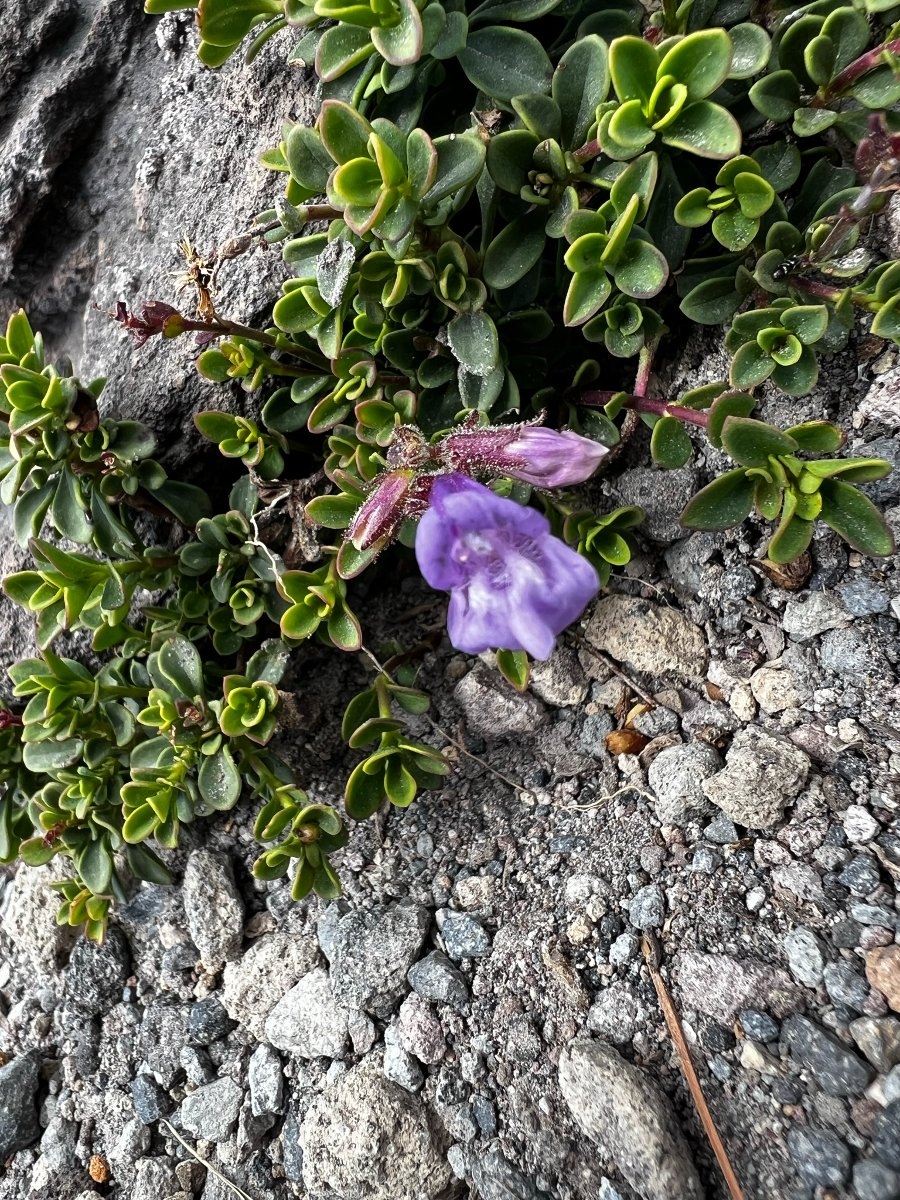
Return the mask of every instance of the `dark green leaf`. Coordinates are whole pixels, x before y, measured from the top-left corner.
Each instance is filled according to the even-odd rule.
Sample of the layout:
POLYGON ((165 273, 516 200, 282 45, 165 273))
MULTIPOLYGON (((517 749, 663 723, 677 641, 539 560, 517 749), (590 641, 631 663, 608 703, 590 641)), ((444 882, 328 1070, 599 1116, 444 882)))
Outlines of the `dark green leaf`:
POLYGON ((686 527, 710 530, 725 529, 740 523, 748 516, 753 506, 754 492, 754 479, 748 476, 744 468, 737 468, 721 476, 705 487, 690 500, 680 516, 681 524, 686 527))

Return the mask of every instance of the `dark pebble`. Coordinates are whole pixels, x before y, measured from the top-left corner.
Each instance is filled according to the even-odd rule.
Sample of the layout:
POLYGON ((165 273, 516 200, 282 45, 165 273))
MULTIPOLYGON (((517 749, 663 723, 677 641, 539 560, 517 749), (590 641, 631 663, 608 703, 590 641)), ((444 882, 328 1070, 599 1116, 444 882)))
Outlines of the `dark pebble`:
POLYGON ((190 1040, 198 1045, 208 1045, 225 1037, 235 1025, 218 999, 213 995, 196 1003, 190 1008, 189 1029, 190 1040))
POLYGON ((862 926, 854 920, 845 919, 835 923, 832 927, 829 934, 831 941, 835 947, 852 949, 858 945, 860 936, 862 932, 862 926))
POLYGON ((769 1015, 754 1009, 745 1009, 740 1012, 739 1017, 741 1025, 747 1037, 759 1042, 768 1043, 777 1040, 780 1030, 779 1024, 769 1015))
POLYGON ((851 1158, 849 1149, 834 1133, 806 1128, 794 1128, 788 1134, 787 1143, 792 1160, 803 1180, 812 1186, 835 1187, 843 1185, 849 1179, 851 1158))
POLYGON ((770 1088, 773 1097, 779 1104, 795 1104, 800 1102, 804 1094, 803 1089, 799 1082, 793 1079, 775 1076, 771 1078, 770 1088))
POLYGON ((874 1074, 872 1068, 856 1054, 844 1046, 819 1026, 805 1017, 793 1015, 786 1019, 782 1026, 782 1041, 795 1059, 808 1069, 821 1088, 831 1096, 856 1096, 863 1092, 874 1074))
POLYGON ((880 883, 880 875, 876 861, 873 857, 866 855, 857 855, 843 868, 838 877, 840 882, 851 891, 854 896, 864 897, 870 894, 880 883))
POLYGON ((733 1049, 736 1042, 735 1036, 731 1030, 715 1021, 710 1021, 701 1032, 701 1040, 705 1048, 713 1052, 721 1052, 733 1049))
POLYGON ((872 1147, 875 1154, 882 1163, 895 1170, 900 1170, 900 1100, 896 1100, 887 1106, 875 1119, 872 1136, 872 1147))
POLYGON ((835 1004, 839 1004, 859 1013, 863 1012, 869 993, 869 988, 864 978, 844 962, 828 963, 825 968, 823 977, 826 990, 830 998, 835 1004))
POLYGON ((173 1106, 171 1098, 150 1075, 141 1073, 133 1081, 131 1087, 132 1099, 135 1115, 143 1124, 148 1125, 168 1115, 171 1111, 173 1106))

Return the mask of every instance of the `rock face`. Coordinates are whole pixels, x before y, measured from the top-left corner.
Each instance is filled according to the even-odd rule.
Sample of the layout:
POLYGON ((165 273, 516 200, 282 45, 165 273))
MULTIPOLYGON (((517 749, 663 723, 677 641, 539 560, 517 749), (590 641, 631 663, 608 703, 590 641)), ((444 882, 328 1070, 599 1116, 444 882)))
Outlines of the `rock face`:
POLYGON ((0 1161, 6 1160, 10 1155, 27 1146, 37 1139, 41 1131, 38 1121, 36 1098, 39 1077, 40 1057, 36 1052, 32 1051, 13 1060, 0 1069, 0 1161))
POLYGON ((369 1200, 431 1200, 441 1195, 451 1178, 442 1139, 429 1121, 424 1108, 414 1096, 383 1078, 377 1055, 370 1055, 362 1064, 348 1072, 312 1104, 299 1131, 303 1156, 303 1175, 306 1188, 315 1195, 329 1188, 342 1200, 356 1200, 363 1195, 369 1200))
POLYGON ((628 1063, 618 1052, 598 1041, 580 1040, 569 1044, 559 1061, 559 1083, 564 1097, 580 1128, 609 1155, 628 1182, 644 1200, 701 1200, 703 1193, 688 1147, 671 1103, 649 1075, 628 1063))

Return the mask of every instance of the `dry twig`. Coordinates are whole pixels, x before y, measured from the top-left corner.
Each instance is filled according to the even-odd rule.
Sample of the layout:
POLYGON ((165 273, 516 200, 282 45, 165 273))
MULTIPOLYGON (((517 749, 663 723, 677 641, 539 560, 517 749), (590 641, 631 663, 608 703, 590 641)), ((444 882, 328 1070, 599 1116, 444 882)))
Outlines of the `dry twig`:
POLYGON ((744 1194, 731 1165, 727 1152, 713 1120, 690 1056, 680 1019, 658 969, 659 949, 645 936, 642 940, 642 949, 667 1027, 701 1122, 726 1183, 731 1200, 745 1200, 744 1194))

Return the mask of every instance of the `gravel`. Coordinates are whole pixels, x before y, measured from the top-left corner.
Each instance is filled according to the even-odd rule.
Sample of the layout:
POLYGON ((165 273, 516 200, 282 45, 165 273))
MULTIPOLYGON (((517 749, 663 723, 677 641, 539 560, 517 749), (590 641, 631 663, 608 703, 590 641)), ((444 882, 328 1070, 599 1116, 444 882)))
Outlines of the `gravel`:
POLYGON ((469 990, 465 976, 445 955, 438 951, 433 951, 425 957, 412 965, 407 974, 407 980, 415 992, 424 999, 446 1004, 458 1009, 463 1009, 469 1001, 469 990))
POLYGON ((880 1162, 894 1170, 900 1171, 900 1101, 892 1101, 876 1116, 872 1130, 872 1148, 880 1162))
MULTIPOLYGON (((702 788, 702 783, 722 769, 722 760, 714 748, 695 742, 665 748, 654 758, 648 769, 648 783, 655 796, 654 808, 659 821, 665 825, 679 826, 710 807, 702 788)), ((677 715, 664 708, 652 711, 667 713, 677 721, 677 715)))
POLYGON ((584 636, 587 642, 635 671, 656 676, 674 675, 683 678, 701 677, 706 669, 708 654, 706 639, 701 629, 677 610, 623 595, 606 595, 596 604, 585 628, 584 636))
POLYGON ((629 920, 634 927, 643 930, 661 927, 665 918, 665 898, 660 886, 651 884, 641 888, 629 903, 629 920))
POLYGON ((856 1054, 844 1046, 815 1023, 804 1017, 795 1015, 788 1018, 782 1026, 782 1042, 798 1062, 808 1069, 823 1091, 833 1096, 854 1096, 862 1094, 873 1075, 872 1068, 856 1054))
POLYGON ((135 1116, 145 1125, 149 1125, 164 1117, 168 1116, 173 1106, 170 1096, 149 1074, 137 1074, 131 1085, 131 1095, 135 1116))
POLYGON ((898 1200, 900 1196, 900 1174, 874 1160, 866 1160, 857 1163, 853 1168, 852 1179, 853 1188, 858 1200, 898 1200))
POLYGON ((437 923, 449 958, 459 961, 466 959, 479 958, 490 952, 490 937, 479 921, 469 915, 447 909, 438 911, 436 915, 437 923))
POLYGON ((823 979, 826 949, 821 939, 808 929, 801 926, 791 931, 784 939, 783 946, 791 974, 798 983, 810 988, 816 987, 823 979))
POLYGON ((305 976, 277 1002, 266 1020, 265 1037, 271 1045, 285 1052, 304 1059, 323 1057, 339 1059, 344 1057, 349 1041, 349 1010, 337 1001, 329 973, 323 968, 316 968, 305 976))

